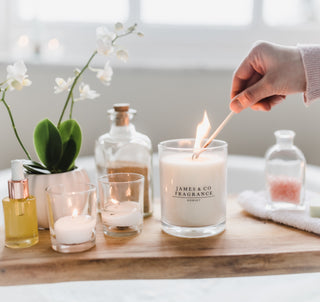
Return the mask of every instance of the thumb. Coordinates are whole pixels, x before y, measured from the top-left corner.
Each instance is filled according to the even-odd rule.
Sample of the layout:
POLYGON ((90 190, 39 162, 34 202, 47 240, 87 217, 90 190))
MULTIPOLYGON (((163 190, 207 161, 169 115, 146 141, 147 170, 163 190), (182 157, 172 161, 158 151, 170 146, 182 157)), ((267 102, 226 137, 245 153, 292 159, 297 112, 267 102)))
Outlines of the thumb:
POLYGON ((230 109, 235 112, 238 113, 244 109, 250 107, 261 100, 273 94, 266 89, 267 84, 266 86, 265 84, 265 80, 263 78, 251 86, 247 88, 233 98, 230 104, 230 109))

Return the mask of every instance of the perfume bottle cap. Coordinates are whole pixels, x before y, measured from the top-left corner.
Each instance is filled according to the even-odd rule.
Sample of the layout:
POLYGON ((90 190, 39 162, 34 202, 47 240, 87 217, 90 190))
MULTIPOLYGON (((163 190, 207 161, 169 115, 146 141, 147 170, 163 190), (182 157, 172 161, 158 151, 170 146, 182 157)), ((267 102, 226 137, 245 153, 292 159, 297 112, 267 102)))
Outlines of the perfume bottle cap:
POLYGON ((24 172, 23 164, 23 160, 12 160, 11 162, 11 166, 12 180, 17 181, 25 179, 24 172))
POLYGON ((28 197, 29 195, 28 179, 26 179, 24 175, 23 160, 12 160, 11 163, 11 167, 12 179, 8 181, 8 188, 9 198, 12 199, 24 199, 28 197))

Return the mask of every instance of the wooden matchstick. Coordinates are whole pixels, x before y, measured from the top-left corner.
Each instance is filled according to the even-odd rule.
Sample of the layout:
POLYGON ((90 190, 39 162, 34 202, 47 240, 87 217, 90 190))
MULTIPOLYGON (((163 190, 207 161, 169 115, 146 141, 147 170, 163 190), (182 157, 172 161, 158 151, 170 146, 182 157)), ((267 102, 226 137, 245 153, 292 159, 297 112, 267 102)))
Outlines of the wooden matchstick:
POLYGON ((232 110, 219 126, 209 138, 205 144, 201 147, 201 149, 193 153, 192 159, 197 159, 202 152, 206 150, 205 149, 217 136, 225 126, 231 118, 235 113, 232 110))

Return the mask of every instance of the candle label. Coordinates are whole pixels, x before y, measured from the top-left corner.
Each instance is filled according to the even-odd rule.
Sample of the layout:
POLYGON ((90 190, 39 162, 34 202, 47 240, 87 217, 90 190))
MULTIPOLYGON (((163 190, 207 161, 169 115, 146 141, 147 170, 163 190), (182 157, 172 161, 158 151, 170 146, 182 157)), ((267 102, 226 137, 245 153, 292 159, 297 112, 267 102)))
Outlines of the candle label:
POLYGON ((192 153, 188 156, 185 154, 174 154, 161 158, 160 163, 161 195, 161 209, 162 221, 170 225, 186 227, 199 227, 219 224, 225 220, 226 204, 226 158, 216 155, 207 154, 196 161, 192 161, 192 153))
POLYGON ((206 186, 176 186, 174 193, 173 198, 181 198, 186 199, 187 202, 199 202, 204 198, 211 198, 215 197, 214 190, 213 192, 212 186, 208 185, 206 186))

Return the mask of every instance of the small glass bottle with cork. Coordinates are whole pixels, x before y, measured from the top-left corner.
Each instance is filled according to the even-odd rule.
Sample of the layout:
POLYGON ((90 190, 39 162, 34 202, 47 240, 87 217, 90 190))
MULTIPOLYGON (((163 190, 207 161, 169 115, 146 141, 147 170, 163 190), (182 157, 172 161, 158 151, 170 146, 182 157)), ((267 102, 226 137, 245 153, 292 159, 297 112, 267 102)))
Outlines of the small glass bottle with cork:
POLYGON ((107 110, 111 121, 111 127, 109 132, 99 137, 96 142, 95 149, 95 160, 98 177, 106 174, 117 173, 135 173, 143 175, 145 179, 144 190, 144 204, 143 208, 145 217, 151 215, 153 210, 152 170, 152 144, 150 139, 145 135, 136 131, 134 124, 131 122, 136 112, 136 110, 130 108, 130 105, 126 103, 113 104, 113 109, 107 110))
POLYGON ((304 209, 305 189, 305 172, 306 160, 301 150, 296 147, 293 143, 295 132, 290 130, 279 130, 274 133, 276 140, 276 145, 272 146, 266 153, 265 157, 266 161, 265 171, 266 177, 266 183, 270 208, 275 209, 304 209))

